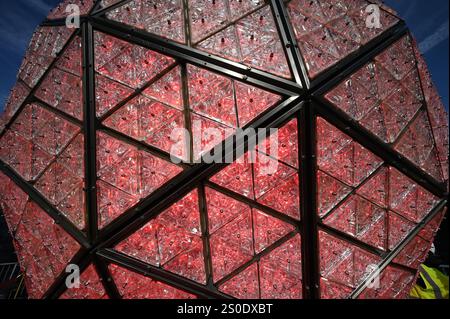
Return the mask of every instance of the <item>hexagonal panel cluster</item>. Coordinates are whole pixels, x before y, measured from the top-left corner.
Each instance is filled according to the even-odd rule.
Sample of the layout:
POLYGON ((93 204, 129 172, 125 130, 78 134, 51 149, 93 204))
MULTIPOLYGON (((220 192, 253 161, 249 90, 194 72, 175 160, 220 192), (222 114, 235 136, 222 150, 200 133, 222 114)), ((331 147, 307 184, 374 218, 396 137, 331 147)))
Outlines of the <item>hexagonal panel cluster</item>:
MULTIPOLYGON (((368 1, 289 0, 169 0, 115 0, 81 1, 63 1, 35 32, 0 121, 0 204, 11 232, 30 298, 96 299, 111 298, 196 298, 200 297, 262 299, 339 298, 406 298, 443 218, 448 182, 448 122, 446 113, 415 42, 392 11, 381 5, 381 28, 366 27, 368 1), (199 161, 243 128, 278 128, 278 133, 259 139, 254 149, 244 140, 245 152, 227 164, 199 161), (79 30, 65 27, 66 5, 76 3, 85 17, 79 30), (80 289, 65 287, 68 263, 81 267, 80 289), (208 130, 220 133, 218 138, 200 133, 208 130), (368 285, 379 271, 378 286, 368 285), (173 131, 180 132, 183 144, 175 137, 173 131)), ((238 143, 225 149, 224 157, 239 147, 238 143)))

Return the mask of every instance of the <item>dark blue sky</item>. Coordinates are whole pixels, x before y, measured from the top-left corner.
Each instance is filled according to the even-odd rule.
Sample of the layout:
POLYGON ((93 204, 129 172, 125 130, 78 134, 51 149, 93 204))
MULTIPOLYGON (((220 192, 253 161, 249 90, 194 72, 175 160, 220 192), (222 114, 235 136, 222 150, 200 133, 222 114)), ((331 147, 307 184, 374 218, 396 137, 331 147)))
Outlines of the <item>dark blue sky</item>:
POLYGON ((395 9, 408 25, 421 47, 421 52, 424 54, 432 76, 447 109, 449 108, 449 0, 385 0, 386 4, 395 9))
MULTIPOLYGON (((386 3, 397 10, 406 21, 421 45, 435 82, 447 108, 449 104, 448 90, 449 76, 449 0, 387 0, 386 3)), ((58 4, 61 0, 0 0, 0 62, 1 68, 0 77, 1 81, 0 88, 0 110, 3 109, 5 99, 9 96, 9 91, 15 82, 15 78, 27 45, 35 28, 45 17, 50 9, 58 4)))

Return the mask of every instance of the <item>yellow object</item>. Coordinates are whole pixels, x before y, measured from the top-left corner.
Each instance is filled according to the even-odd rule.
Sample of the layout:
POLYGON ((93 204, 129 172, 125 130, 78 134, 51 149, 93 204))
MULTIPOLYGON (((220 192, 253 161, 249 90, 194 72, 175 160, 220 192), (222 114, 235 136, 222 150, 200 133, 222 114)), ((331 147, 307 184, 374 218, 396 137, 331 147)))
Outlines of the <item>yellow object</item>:
POLYGON ((449 277, 445 275, 437 269, 428 267, 422 264, 419 270, 419 274, 425 284, 425 288, 417 284, 415 285, 410 293, 410 298, 421 299, 449 299, 449 277))

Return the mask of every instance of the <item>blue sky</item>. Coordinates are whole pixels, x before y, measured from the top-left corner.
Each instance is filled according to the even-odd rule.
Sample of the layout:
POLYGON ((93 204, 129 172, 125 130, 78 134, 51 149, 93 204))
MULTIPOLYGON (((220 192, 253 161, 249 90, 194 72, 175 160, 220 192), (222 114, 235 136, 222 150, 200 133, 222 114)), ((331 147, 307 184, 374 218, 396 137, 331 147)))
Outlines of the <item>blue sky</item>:
POLYGON ((421 47, 421 50, 425 57, 434 81, 438 88, 448 112, 449 104, 449 7, 449 0, 386 0, 385 3, 396 10, 399 14, 406 22, 419 43, 421 47))
MULTIPOLYGON (((387 4, 396 9, 400 16, 404 18, 423 49, 434 80, 448 110, 449 100, 449 94, 448 90, 449 78, 449 0, 385 0, 387 4)), ((0 0, 0 63, 1 67, 0 78, 0 110, 3 109, 5 99, 9 96, 9 91, 15 82, 15 78, 27 45, 35 28, 45 17, 50 9, 58 4, 61 0, 0 0)))

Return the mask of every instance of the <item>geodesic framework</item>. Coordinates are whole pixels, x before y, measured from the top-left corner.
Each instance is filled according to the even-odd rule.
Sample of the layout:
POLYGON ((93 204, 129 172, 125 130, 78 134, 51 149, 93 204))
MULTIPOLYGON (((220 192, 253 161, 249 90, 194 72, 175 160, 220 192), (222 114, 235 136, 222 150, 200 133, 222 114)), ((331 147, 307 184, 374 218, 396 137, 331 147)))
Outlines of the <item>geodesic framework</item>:
MULTIPOLYGON (((236 0, 104 1, 77 1, 83 13, 81 30, 66 29, 64 15, 68 0, 55 9, 34 35, 6 109, 0 141, 1 177, 1 202, 27 282, 30 298, 405 298, 415 279, 417 268, 426 256, 447 206, 448 160, 448 124, 445 112, 415 44, 402 21, 383 6, 381 18, 382 29, 365 28, 367 1, 236 0), (170 161, 171 133, 174 128, 186 128, 192 132, 194 120, 203 127, 221 130, 226 141, 237 127, 279 128, 279 156, 272 158, 266 141, 259 141, 256 152, 262 160, 253 163, 243 160, 228 164, 175 164, 170 161), (81 266, 82 289, 65 289, 65 266, 70 263, 81 266), (278 169, 273 175, 260 174, 265 165, 277 161, 278 169), (376 264, 381 272, 379 288, 367 287, 377 274, 376 264)), ((190 150, 196 142, 204 147, 201 153, 191 152, 193 160, 214 147, 206 137, 184 145, 190 150)), ((223 156, 248 143, 235 141, 232 149, 224 149, 223 156)))

